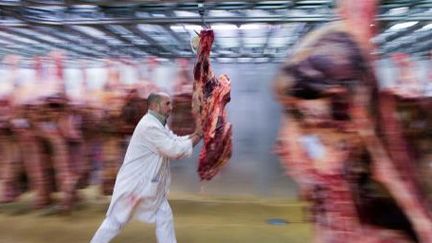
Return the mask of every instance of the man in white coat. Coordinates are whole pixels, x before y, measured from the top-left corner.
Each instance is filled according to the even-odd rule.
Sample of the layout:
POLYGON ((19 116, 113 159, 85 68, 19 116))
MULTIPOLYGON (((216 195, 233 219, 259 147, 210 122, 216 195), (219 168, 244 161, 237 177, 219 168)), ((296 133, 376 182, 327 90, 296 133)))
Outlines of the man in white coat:
POLYGON ((166 125, 166 121, 172 109, 171 97, 164 93, 151 93, 148 98, 149 112, 142 117, 133 133, 122 165, 118 172, 110 205, 104 220, 92 239, 90 243, 103 243, 110 242, 128 222, 133 217, 144 222, 156 224, 156 235, 158 243, 175 243, 176 241, 172 212, 167 199, 168 188, 171 180, 169 166, 170 160, 183 158, 191 156, 193 147, 198 143, 202 136, 202 130, 198 123, 195 133, 187 136, 176 136, 166 125))

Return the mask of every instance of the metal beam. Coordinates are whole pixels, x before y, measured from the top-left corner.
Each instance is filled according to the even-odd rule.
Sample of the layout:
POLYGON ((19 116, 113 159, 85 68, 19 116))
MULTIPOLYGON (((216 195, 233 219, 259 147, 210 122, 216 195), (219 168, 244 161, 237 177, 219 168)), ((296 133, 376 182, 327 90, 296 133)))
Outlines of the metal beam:
MULTIPOLYGON (((164 56, 167 52, 168 53, 178 54, 177 50, 172 50, 172 48, 167 47, 163 45, 161 45, 155 40, 143 32, 144 31, 139 30, 137 26, 125 26, 127 30, 131 31, 134 35, 138 36, 143 39, 147 41, 153 47, 163 51, 163 52, 165 52, 164 56)), ((156 49, 155 51, 157 51, 156 49)))
MULTIPOLYGON (((97 29, 104 32, 106 34, 118 39, 127 44, 129 45, 127 46, 123 46, 126 47, 131 52, 132 52, 134 56, 137 56, 136 51, 133 50, 136 48, 146 53, 150 53, 151 51, 151 49, 147 47, 149 46, 139 45, 137 44, 132 42, 131 40, 125 37, 120 33, 117 32, 113 27, 108 25, 109 26, 99 26, 97 29)), ((122 26, 121 27, 123 28, 127 30, 127 29, 122 26)))
POLYGON ((41 43, 44 43, 52 46, 56 48, 64 50, 69 51, 86 56, 97 56, 92 51, 82 50, 78 50, 75 48, 71 46, 63 45, 53 42, 45 40, 36 36, 20 32, 12 28, 9 28, 7 29, 8 33, 12 33, 15 35, 20 36, 37 41, 41 43))
MULTIPOLYGON (((183 38, 169 28, 168 26, 164 25, 162 26, 164 29, 164 30, 168 32, 178 43, 182 45, 186 43, 187 43, 183 38)), ((171 17, 175 17, 176 16, 173 11, 166 11, 167 16, 171 17)))
MULTIPOLYGON (((37 25, 51 25, 55 26, 70 25, 85 25, 92 26, 112 24, 122 24, 126 25, 145 24, 174 24, 172 23, 181 24, 194 24, 201 25, 202 21, 199 17, 155 17, 133 18, 128 18, 120 17, 118 18, 103 18, 91 20, 61 20, 57 21, 49 20, 45 20, 25 19, 26 23, 37 25)), ((222 23, 242 24, 249 23, 277 23, 300 22, 327 22, 335 20, 337 19, 333 16, 317 16, 309 17, 303 16, 296 17, 276 16, 254 17, 206 17, 205 19, 207 24, 222 23)), ((0 26, 25 26, 22 22, 12 22, 0 20, 0 26)), ((425 20, 432 20, 431 16, 425 20)), ((411 21, 416 21, 417 18, 411 21)), ((398 20, 397 18, 392 20, 398 20)))
POLYGON ((0 35, 0 39, 8 42, 12 44, 13 45, 25 46, 36 50, 40 52, 43 51, 48 51, 50 50, 46 48, 44 44, 42 44, 38 46, 36 46, 27 42, 22 41, 15 39, 12 37, 11 37, 0 35))
MULTIPOLYGON (((162 17, 128 18, 120 17, 118 18, 103 18, 91 20, 61 20, 57 21, 47 20, 42 20, 26 19, 27 24, 19 21, 10 21, 0 20, 0 26, 17 27, 21 27, 29 25, 50 25, 54 26, 75 25, 81 25, 94 26, 112 24, 122 24, 126 25, 145 24, 159 24, 163 25, 178 24, 193 24, 200 25, 202 22, 200 18, 196 17, 162 17)), ((271 24, 299 22, 329 22, 337 20, 339 19, 332 15, 308 16, 290 16, 275 15, 277 16, 249 17, 206 17, 205 19, 207 24, 224 23, 238 24, 257 23, 267 23, 271 24)), ((378 21, 432 21, 432 15, 427 16, 408 16, 404 18, 393 16, 378 16, 378 21)))
POLYGON ((275 29, 272 25, 270 28, 271 29, 267 31, 266 35, 266 39, 265 43, 262 48, 264 49, 262 49, 262 53, 264 56, 265 52, 269 46, 269 44, 270 40, 275 32, 276 28, 275 29))
POLYGON ((112 56, 116 57, 117 55, 117 53, 122 53, 127 56, 131 56, 134 54, 128 49, 123 48, 119 48, 116 46, 110 45, 106 40, 97 38, 88 34, 75 29, 73 27, 69 26, 64 26, 65 30, 68 32, 73 34, 82 36, 88 39, 92 42, 99 45, 106 46, 109 48, 110 52, 110 56, 112 56))
MULTIPOLYGON (((179 4, 161 3, 152 3, 126 7, 131 13, 127 15, 120 14, 113 8, 100 8, 100 15, 95 16, 91 19, 85 15, 81 15, 73 11, 74 5, 56 10, 39 8, 36 10, 23 6, 19 7, 10 7, 0 6, 0 11, 4 14, 15 18, 17 20, 0 20, 0 25, 7 26, 23 26, 23 22, 39 25, 95 25, 118 24, 126 24, 128 25, 145 23, 150 24, 171 24, 175 23, 192 24, 201 24, 202 20, 199 16, 191 17, 178 17, 171 14, 173 10, 182 10, 183 5, 179 4), (145 12, 150 14, 156 10, 165 12, 167 16, 161 17, 140 17, 140 12, 145 12), (46 14, 43 14, 45 10, 46 14)), ((301 22, 325 22, 337 20, 337 16, 333 14, 325 14, 310 16, 306 14, 299 16, 280 15, 262 16, 206 16, 205 19, 208 24, 217 23, 231 23, 235 24, 250 23, 278 23, 301 22)), ((398 15, 381 14, 376 17, 380 21, 432 21, 432 15, 428 14, 422 15, 415 14, 415 7, 402 16, 398 15)), ((260 4, 247 2, 226 2, 228 3, 206 4, 205 11, 221 9, 220 6, 230 7, 235 6, 236 10, 238 6, 242 6, 246 9, 260 9, 255 6, 265 6, 265 2, 260 4)), ((195 5, 188 10, 199 12, 198 4, 186 5, 187 6, 195 5)), ((280 1, 281 6, 285 6, 287 1, 280 1)), ((319 9, 323 4, 315 6, 319 9)), ((408 4, 407 7, 412 7, 412 4, 408 4)), ((96 11, 92 9, 88 11, 96 11)), ((123 2, 126 6, 128 4, 123 2)), ((328 4, 323 5, 328 6, 328 4)))
POLYGON ((98 49, 100 50, 95 50, 95 47, 92 45, 87 41, 77 41, 76 38, 77 37, 73 38, 69 36, 68 36, 66 32, 61 30, 57 28, 54 29, 46 27, 37 26, 37 27, 30 28, 37 33, 42 33, 49 36, 53 36, 64 41, 68 42, 68 45, 77 46, 82 46, 90 50, 94 50, 101 54, 97 57, 103 58, 109 56, 110 52, 106 45, 97 45, 100 47, 105 50, 98 49))

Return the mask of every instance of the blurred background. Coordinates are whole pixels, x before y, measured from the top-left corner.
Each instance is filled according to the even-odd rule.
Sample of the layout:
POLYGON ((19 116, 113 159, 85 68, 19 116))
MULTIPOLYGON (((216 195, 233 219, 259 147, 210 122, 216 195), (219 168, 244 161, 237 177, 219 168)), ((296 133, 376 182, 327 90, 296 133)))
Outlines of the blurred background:
MULTIPOLYGON (((233 125, 233 155, 221 173, 209 182, 200 181, 197 172, 198 148, 192 158, 171 163, 173 180, 171 188, 171 196, 180 242, 230 242, 307 242, 311 240, 308 217, 303 204, 297 200, 297 185, 286 175, 272 149, 278 133, 281 107, 273 98, 272 82, 279 67, 306 34, 326 23, 337 20, 335 12, 336 0, 247 1, 157 1, 135 0, 116 1, 106 0, 0 0, 0 200, 0 242, 46 242, 55 231, 60 240, 52 242, 87 242, 101 220, 130 136, 137 122, 147 109, 146 98, 151 91, 164 91, 174 96, 174 111, 169 122, 175 132, 184 135, 194 130, 190 111, 195 55, 190 42, 203 25, 211 26, 216 36, 211 55, 212 67, 216 75, 227 74, 232 80, 231 102, 227 106, 228 118, 233 125), (67 208, 71 215, 56 215, 55 204, 67 208), (213 223, 206 228, 199 228, 202 222, 194 221, 191 216, 213 223), (229 213, 238 215, 231 220, 221 217, 229 213), (257 229, 268 234, 256 234, 257 229)), ((377 34, 372 40, 376 47, 375 71, 382 88, 405 85, 416 88, 424 97, 432 97, 432 0, 382 0, 379 8, 377 34)), ((142 225, 133 225, 121 235, 118 242, 155 241, 152 230, 141 231, 142 225)))

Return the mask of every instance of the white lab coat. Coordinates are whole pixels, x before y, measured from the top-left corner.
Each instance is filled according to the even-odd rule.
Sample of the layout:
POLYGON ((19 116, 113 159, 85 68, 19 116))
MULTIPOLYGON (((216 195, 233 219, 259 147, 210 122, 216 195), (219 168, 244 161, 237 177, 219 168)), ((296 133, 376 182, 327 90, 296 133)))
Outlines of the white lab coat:
POLYGON ((139 122, 131 138, 125 157, 124 161, 118 173, 115 184, 111 202, 107 213, 107 217, 114 217, 120 222, 124 222, 126 217, 135 216, 138 220, 149 223, 154 223, 156 213, 160 206, 165 201, 171 179, 169 165, 170 159, 179 159, 191 156, 193 147, 192 140, 185 136, 180 137, 176 135, 166 126, 164 127, 158 119, 151 114, 147 113, 139 122), (130 215, 133 207, 135 209, 134 215, 130 215))
POLYGON ((193 146, 192 140, 185 136, 181 137, 176 135, 166 126, 164 127, 158 119, 151 114, 147 113, 139 122, 131 138, 125 157, 124 161, 118 173, 115 184, 111 202, 105 219, 93 237, 90 243, 105 243, 109 242, 119 233, 121 229, 134 215, 136 219, 144 222, 156 224, 156 235, 159 243, 176 243, 172 212, 166 197, 171 178, 170 177, 169 161, 172 159, 178 159, 187 157, 191 155, 193 146))

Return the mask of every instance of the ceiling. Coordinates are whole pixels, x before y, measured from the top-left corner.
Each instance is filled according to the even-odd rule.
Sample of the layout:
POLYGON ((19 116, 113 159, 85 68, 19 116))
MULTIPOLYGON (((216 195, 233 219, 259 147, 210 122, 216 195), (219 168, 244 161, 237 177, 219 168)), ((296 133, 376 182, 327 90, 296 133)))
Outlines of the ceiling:
MULTIPOLYGON (((249 1, 136 1, 87 0, 0 0, 0 58, 9 54, 17 54, 30 61, 36 56, 46 56, 51 50, 61 50, 67 53, 70 65, 79 60, 99 61, 107 58, 124 59, 138 59, 154 56, 164 59, 195 56, 190 47, 191 37, 204 25, 209 25, 216 31, 216 39, 212 53, 212 57, 221 62, 279 62, 289 55, 290 48, 305 34, 323 24, 336 19, 334 12, 335 0, 249 1)), ((381 32, 374 40, 379 47, 379 54, 384 56, 401 51, 424 59, 432 48, 432 0, 394 0, 381 2, 378 18, 380 22, 381 32)))

